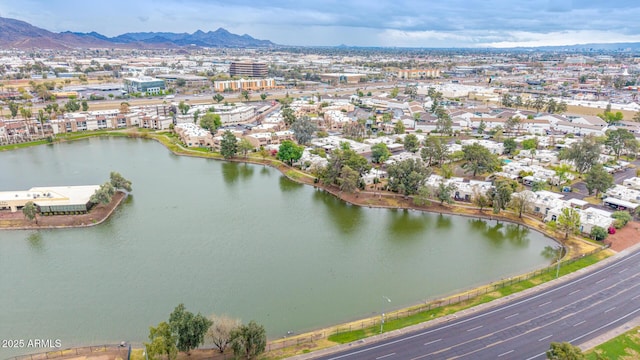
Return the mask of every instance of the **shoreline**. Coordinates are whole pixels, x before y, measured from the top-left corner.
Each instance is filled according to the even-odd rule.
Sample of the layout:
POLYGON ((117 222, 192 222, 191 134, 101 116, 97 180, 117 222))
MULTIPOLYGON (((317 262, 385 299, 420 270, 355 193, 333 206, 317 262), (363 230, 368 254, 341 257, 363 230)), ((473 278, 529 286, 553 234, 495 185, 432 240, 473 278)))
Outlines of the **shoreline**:
MULTIPOLYGON (((202 152, 185 148, 180 144, 172 143, 170 138, 164 134, 130 132, 124 134, 132 139, 141 138, 152 139, 160 143, 174 155, 194 157, 257 165, 267 166, 279 170, 281 174, 290 180, 300 184, 313 186, 315 190, 325 191, 348 204, 362 207, 407 210, 417 211, 443 215, 455 215, 475 219, 502 221, 524 226, 531 230, 536 231, 553 240, 567 249, 564 259, 577 257, 599 246, 573 236, 565 241, 556 234, 546 231, 544 224, 537 219, 524 215, 520 218, 510 212, 492 214, 490 208, 482 211, 471 205, 462 204, 457 202, 447 206, 439 204, 432 200, 428 206, 417 206, 412 203, 412 198, 393 193, 365 191, 352 194, 341 193, 338 188, 314 182, 314 176, 289 166, 276 159, 270 158, 261 160, 254 157, 236 157, 229 159, 225 159, 218 155, 210 152, 202 152)), ((25 227, 4 227, 0 226, 0 230, 24 230, 87 227, 101 224, 109 217, 128 195, 124 194, 117 201, 109 210, 105 217, 94 223, 78 225, 52 226, 44 226, 36 225, 25 227)), ((313 330, 290 337, 282 338, 275 338, 269 341, 273 350, 279 349, 279 344, 301 337, 312 335, 330 329, 343 327, 352 322, 348 322, 321 329, 313 330)), ((484 288, 492 283, 460 291, 459 293, 436 299, 436 301, 469 293, 475 289, 484 288)), ((388 314, 398 313, 404 310, 415 308, 419 304, 392 311, 388 314)), ((102 133, 80 137, 83 139, 96 136, 112 136, 102 133)), ((66 139, 61 142, 72 141, 77 139, 66 139)), ((123 133, 119 132, 115 137, 121 137, 123 133)), ((355 320, 360 322, 369 318, 355 320)))

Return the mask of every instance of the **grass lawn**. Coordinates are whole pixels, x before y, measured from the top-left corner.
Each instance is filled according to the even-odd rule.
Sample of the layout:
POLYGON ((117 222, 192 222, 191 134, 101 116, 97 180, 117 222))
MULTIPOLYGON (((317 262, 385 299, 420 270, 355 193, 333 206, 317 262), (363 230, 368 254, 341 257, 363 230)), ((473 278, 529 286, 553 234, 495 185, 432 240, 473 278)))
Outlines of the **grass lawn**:
MULTIPOLYGON (((555 279, 555 271, 550 271, 523 281, 505 286, 494 291, 448 306, 434 308, 430 310, 424 311, 405 317, 401 317, 396 313, 396 319, 386 319, 384 326, 384 332, 390 331, 417 324, 443 316, 449 315, 484 303, 522 291, 555 279)), ((327 340, 342 344, 354 341, 378 334, 380 333, 380 326, 378 321, 377 325, 370 326, 355 330, 341 332, 337 329, 337 333, 329 336, 327 340)), ((562 265, 559 272, 560 276, 568 274, 596 263, 609 255, 602 252, 584 257, 569 264, 562 265)), ((389 318, 394 317, 394 313, 391 313, 389 318)))
POLYGON ((640 359, 640 327, 637 327, 596 347, 586 352, 586 359, 593 360, 597 360, 599 355, 605 359, 640 359))

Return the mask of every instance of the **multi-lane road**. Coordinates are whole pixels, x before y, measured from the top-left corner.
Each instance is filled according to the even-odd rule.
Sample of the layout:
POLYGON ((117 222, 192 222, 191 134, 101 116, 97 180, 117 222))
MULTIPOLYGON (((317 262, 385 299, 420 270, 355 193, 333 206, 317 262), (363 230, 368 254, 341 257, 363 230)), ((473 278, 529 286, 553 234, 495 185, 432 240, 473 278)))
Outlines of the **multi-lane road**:
POLYGON ((640 316, 640 249, 630 253, 603 267, 585 272, 566 281, 503 304, 498 307, 492 307, 444 322, 432 327, 407 333, 397 337, 359 347, 354 346, 348 350, 318 357, 320 359, 374 359, 378 360, 463 359, 543 359, 550 343, 567 341, 577 345, 588 341, 640 316))

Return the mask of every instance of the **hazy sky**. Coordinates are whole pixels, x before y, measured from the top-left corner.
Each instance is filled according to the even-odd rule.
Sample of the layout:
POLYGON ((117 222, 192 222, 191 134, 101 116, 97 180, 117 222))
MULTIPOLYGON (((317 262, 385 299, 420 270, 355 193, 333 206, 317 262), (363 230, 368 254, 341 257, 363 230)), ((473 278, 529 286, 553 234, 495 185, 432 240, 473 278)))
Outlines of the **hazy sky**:
POLYGON ((640 42, 640 1, 636 0, 424 0, 272 0, 268 1, 250 0, 101 0, 9 0, 0 2, 0 16, 19 19, 48 30, 58 32, 67 30, 81 32, 96 31, 109 37, 128 32, 155 31, 187 32, 215 30, 221 27, 238 34, 244 34, 286 45, 333 45, 423 47, 492 47, 562 45, 616 42, 640 42))

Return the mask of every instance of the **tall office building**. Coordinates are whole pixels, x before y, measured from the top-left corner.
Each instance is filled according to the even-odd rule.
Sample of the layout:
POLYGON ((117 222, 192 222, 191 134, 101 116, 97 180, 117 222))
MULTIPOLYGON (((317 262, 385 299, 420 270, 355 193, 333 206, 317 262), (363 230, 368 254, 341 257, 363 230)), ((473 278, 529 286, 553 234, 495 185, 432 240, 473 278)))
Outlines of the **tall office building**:
POLYGON ((267 76, 268 70, 266 63, 248 62, 232 62, 230 66, 230 76, 250 77, 255 78, 262 78, 267 76))

